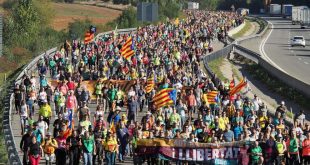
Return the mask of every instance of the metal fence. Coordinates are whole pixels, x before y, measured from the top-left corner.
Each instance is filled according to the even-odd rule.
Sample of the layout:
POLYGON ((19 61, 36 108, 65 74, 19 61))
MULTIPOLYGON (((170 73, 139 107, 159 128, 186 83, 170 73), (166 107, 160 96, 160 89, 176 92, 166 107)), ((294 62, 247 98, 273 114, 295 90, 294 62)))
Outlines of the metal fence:
POLYGON ((18 150, 16 147, 15 141, 13 133, 11 129, 12 127, 11 122, 11 115, 14 109, 14 93, 13 93, 15 85, 16 84, 21 82, 21 78, 30 71, 32 71, 35 67, 37 63, 40 58, 45 56, 46 55, 50 56, 54 55, 57 49, 56 47, 49 50, 48 50, 35 58, 25 67, 24 68, 18 76, 13 84, 9 87, 7 96, 5 97, 4 104, 3 123, 3 127, 5 143, 8 153, 9 159, 9 163, 12 165, 21 165, 22 163, 20 159, 18 154, 18 150))

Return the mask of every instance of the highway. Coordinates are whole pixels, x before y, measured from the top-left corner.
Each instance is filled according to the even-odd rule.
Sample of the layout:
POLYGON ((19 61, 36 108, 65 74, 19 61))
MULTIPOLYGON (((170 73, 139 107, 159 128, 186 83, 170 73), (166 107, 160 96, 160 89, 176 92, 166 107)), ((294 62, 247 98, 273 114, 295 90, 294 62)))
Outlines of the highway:
POLYGON ((279 69, 308 84, 310 84, 310 28, 306 29, 301 29, 299 25, 292 25, 291 20, 278 17, 264 17, 264 19, 271 23, 271 28, 270 33, 261 43, 260 49, 261 53, 264 57, 266 59, 272 64, 279 69), (306 48, 300 47, 291 47, 290 43, 293 36, 304 36, 306 40, 306 48))

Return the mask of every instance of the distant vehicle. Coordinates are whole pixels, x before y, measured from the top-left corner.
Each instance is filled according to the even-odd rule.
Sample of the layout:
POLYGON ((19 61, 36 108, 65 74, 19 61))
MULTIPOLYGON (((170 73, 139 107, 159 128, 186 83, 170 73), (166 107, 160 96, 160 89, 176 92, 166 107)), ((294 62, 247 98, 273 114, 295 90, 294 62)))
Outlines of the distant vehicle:
POLYGON ((292 13, 292 9, 293 5, 289 4, 283 4, 282 7, 282 17, 284 18, 291 17, 292 13))
POLYGON ((292 9, 292 14, 291 19, 292 17, 292 23, 293 25, 298 24, 300 24, 301 18, 301 13, 303 9, 308 9, 308 7, 306 6, 293 6, 292 9))
POLYGON ((236 10, 237 14, 244 16, 249 15, 249 9, 245 8, 239 8, 236 10))
POLYGON ((305 47, 306 46, 306 42, 303 36, 294 36, 291 42, 291 45, 292 47, 297 46, 301 46, 305 47))
POLYGON ((199 3, 195 2, 188 2, 188 9, 191 10, 198 10, 199 8, 199 3))
POLYGON ((273 16, 277 16, 281 15, 281 5, 277 4, 270 4, 269 11, 270 15, 273 16))
POLYGON ((301 19, 300 24, 302 29, 309 27, 310 27, 310 9, 308 8, 309 9, 305 9, 301 10, 301 19))

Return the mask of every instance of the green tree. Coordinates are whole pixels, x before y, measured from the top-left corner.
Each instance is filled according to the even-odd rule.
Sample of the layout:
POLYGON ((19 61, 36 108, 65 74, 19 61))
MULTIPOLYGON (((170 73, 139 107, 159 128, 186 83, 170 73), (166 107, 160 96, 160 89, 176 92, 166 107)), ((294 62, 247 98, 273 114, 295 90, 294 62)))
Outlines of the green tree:
POLYGON ((84 37, 85 33, 89 28, 91 24, 92 24, 90 20, 86 19, 87 20, 75 20, 74 22, 70 23, 69 22, 68 30, 69 28, 68 33, 68 37, 71 39, 76 39, 80 38, 80 39, 84 37))

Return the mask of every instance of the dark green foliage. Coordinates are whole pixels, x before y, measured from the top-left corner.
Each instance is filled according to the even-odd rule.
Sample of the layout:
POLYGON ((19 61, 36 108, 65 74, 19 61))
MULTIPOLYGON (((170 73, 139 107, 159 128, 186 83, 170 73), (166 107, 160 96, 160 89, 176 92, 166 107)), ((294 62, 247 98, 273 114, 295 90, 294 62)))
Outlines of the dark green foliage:
POLYGON ((89 28, 91 24, 92 24, 90 20, 86 19, 88 20, 75 20, 74 22, 70 23, 69 24, 68 29, 69 29, 68 33, 68 37, 71 39, 73 39, 84 38, 82 37, 86 34, 85 33, 89 28))

